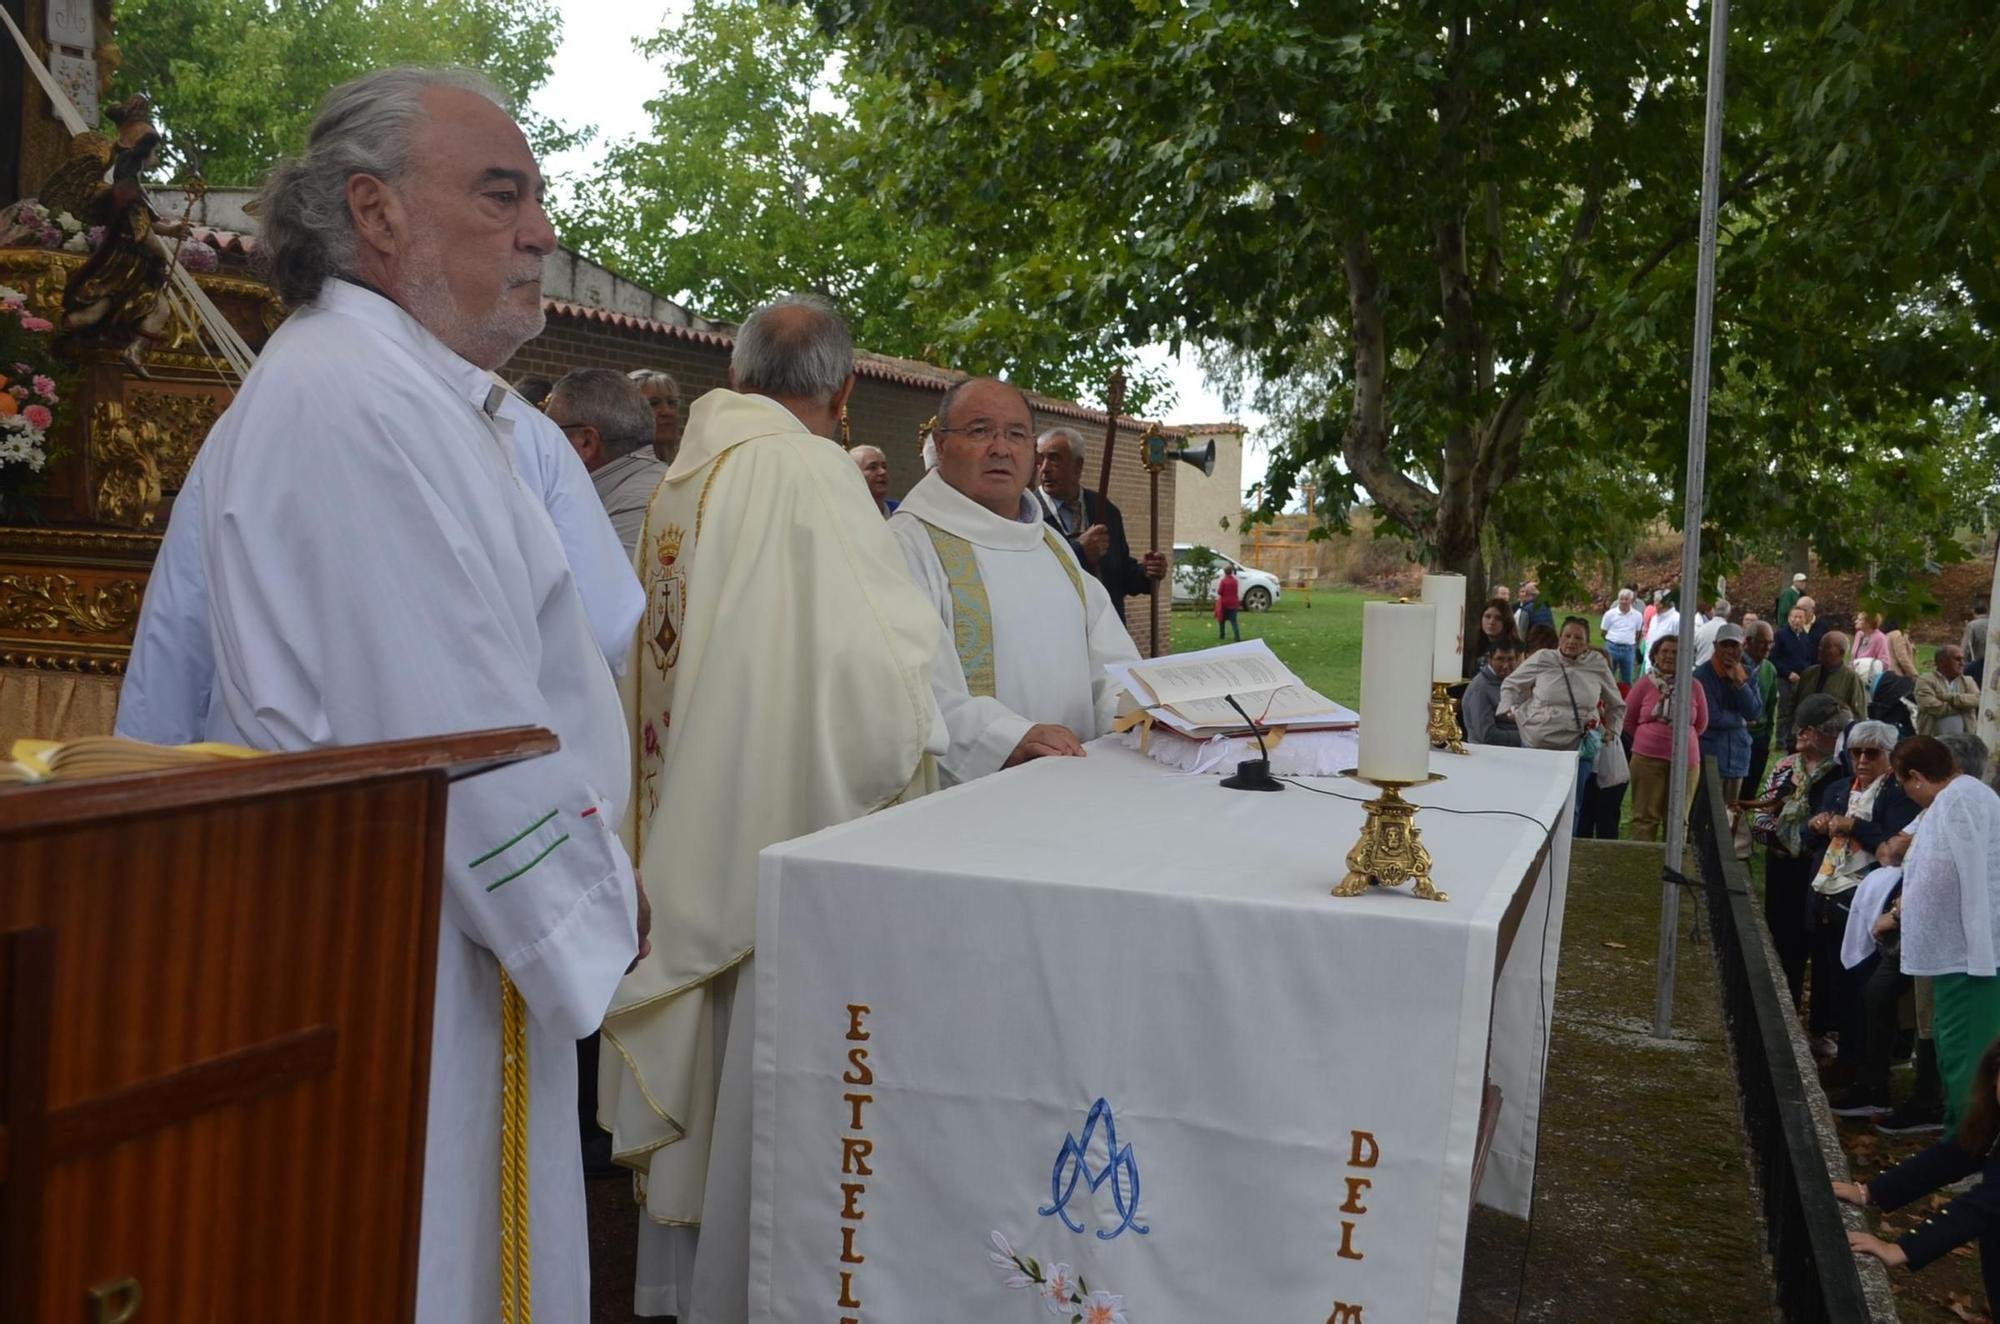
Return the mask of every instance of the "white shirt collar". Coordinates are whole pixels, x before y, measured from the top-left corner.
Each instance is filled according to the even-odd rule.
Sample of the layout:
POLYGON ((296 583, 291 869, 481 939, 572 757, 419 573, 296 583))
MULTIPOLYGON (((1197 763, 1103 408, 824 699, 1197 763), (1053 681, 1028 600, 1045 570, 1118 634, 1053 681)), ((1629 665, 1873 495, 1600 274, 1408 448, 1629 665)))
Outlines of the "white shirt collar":
POLYGON ((346 279, 328 278, 313 304, 321 309, 359 321, 400 345, 475 408, 492 414, 497 407, 496 382, 492 375, 457 354, 396 303, 377 292, 346 279))
POLYGON ((899 514, 904 511, 979 545, 1006 550, 1028 550, 1044 544, 1042 508, 1038 499, 1024 490, 1013 519, 1002 517, 950 486, 940 471, 934 471, 913 487, 899 508, 899 514))

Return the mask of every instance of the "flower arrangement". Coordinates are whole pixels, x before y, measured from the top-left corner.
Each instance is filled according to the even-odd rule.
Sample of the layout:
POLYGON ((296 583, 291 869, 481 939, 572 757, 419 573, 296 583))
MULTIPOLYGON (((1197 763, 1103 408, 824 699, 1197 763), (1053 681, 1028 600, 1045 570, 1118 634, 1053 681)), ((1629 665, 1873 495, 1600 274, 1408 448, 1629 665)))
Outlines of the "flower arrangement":
POLYGON ((991 1235, 990 1263, 1008 1275, 1003 1285, 1011 1289, 1033 1289, 1048 1313, 1060 1317, 1068 1316, 1071 1324, 1129 1324, 1122 1297, 1100 1290, 1094 1290, 1064 1262, 1044 1267, 1034 1257, 1017 1254, 1003 1234, 996 1230, 991 1235))
MULTIPOLYGON (((54 211, 31 197, 0 210, 0 247, 26 247, 56 250, 80 255, 95 251, 104 240, 105 226, 85 225, 68 211, 54 211)), ((199 239, 188 238, 173 246, 179 264, 196 273, 213 273, 220 268, 220 252, 215 246, 199 239)))
POLYGON ((49 436, 57 418, 54 411, 66 391, 58 383, 58 368, 49 339, 55 328, 51 322, 30 312, 22 292, 0 285, 0 520, 33 516, 46 466, 59 452, 49 436))
POLYGON ((0 242, 8 245, 33 246, 76 253, 88 252, 93 242, 82 222, 66 211, 52 211, 34 198, 20 200, 0 214, 0 242))

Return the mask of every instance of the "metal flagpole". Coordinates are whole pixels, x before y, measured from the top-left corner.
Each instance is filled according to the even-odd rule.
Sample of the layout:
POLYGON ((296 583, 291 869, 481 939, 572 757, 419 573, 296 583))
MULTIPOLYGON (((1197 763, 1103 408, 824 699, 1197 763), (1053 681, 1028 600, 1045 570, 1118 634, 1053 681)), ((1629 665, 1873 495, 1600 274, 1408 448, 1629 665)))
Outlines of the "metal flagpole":
POLYGON ((1694 603, 1699 599, 1700 546, 1704 501, 1710 358, 1714 297, 1721 140, 1728 26, 1728 0, 1712 0, 1698 268, 1685 486, 1684 549, 1677 604, 1681 625, 1675 681, 1669 799, 1666 821, 1666 875, 1663 879, 1653 1035, 1661 1039, 1670 1036, 1677 953, 1679 897, 1677 877, 1682 874, 1689 787, 1687 755, 1691 737, 1694 603))

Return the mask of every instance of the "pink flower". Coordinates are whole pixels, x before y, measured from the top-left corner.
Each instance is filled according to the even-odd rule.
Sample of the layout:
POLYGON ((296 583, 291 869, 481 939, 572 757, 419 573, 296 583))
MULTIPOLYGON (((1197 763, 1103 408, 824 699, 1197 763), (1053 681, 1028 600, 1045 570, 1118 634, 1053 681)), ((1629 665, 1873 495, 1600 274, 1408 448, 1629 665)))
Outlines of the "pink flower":
POLYGON ((9 393, 13 395, 15 399, 25 401, 28 395, 28 388, 20 385, 16 385, 8 388, 9 393))
POLYGON ((1046 1309, 1052 1314, 1070 1314, 1076 1291, 1075 1277, 1069 1265, 1059 1263, 1049 1268, 1040 1290, 1046 1309))
MULTIPOLYGON (((32 365, 22 362, 16 362, 13 366, 14 371, 25 374, 29 374, 33 372, 32 365)), ((9 300, 9 302, 14 302, 14 300, 9 300)))
POLYGON ((1101 1291, 1092 1291, 1087 1300, 1081 1303, 1081 1313, 1085 1324, 1127 1324, 1122 1297, 1101 1291))
POLYGON ((22 415, 28 424, 38 430, 46 431, 52 423, 53 417, 50 410, 40 404, 30 404, 22 411, 22 415))
POLYGON ((37 333, 54 331, 54 324, 46 319, 37 316, 23 314, 19 322, 24 330, 37 333))
POLYGON ((56 385, 52 378, 41 374, 33 376, 32 383, 34 391, 43 398, 52 403, 56 400, 56 385))

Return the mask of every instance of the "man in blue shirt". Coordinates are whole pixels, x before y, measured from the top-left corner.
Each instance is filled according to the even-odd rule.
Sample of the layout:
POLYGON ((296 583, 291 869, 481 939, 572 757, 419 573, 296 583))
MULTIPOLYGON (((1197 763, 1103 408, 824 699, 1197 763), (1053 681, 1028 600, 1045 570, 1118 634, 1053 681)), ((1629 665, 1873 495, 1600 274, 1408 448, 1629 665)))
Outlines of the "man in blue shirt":
POLYGON ((1710 658, 1693 672, 1694 678, 1707 695, 1708 723, 1700 738, 1702 756, 1716 759, 1718 774, 1723 778, 1725 802, 1733 805, 1741 796, 1742 784, 1750 769, 1753 742, 1749 727, 1763 716, 1763 705, 1758 689, 1742 662, 1744 635, 1740 627, 1726 623, 1718 629, 1710 658))

